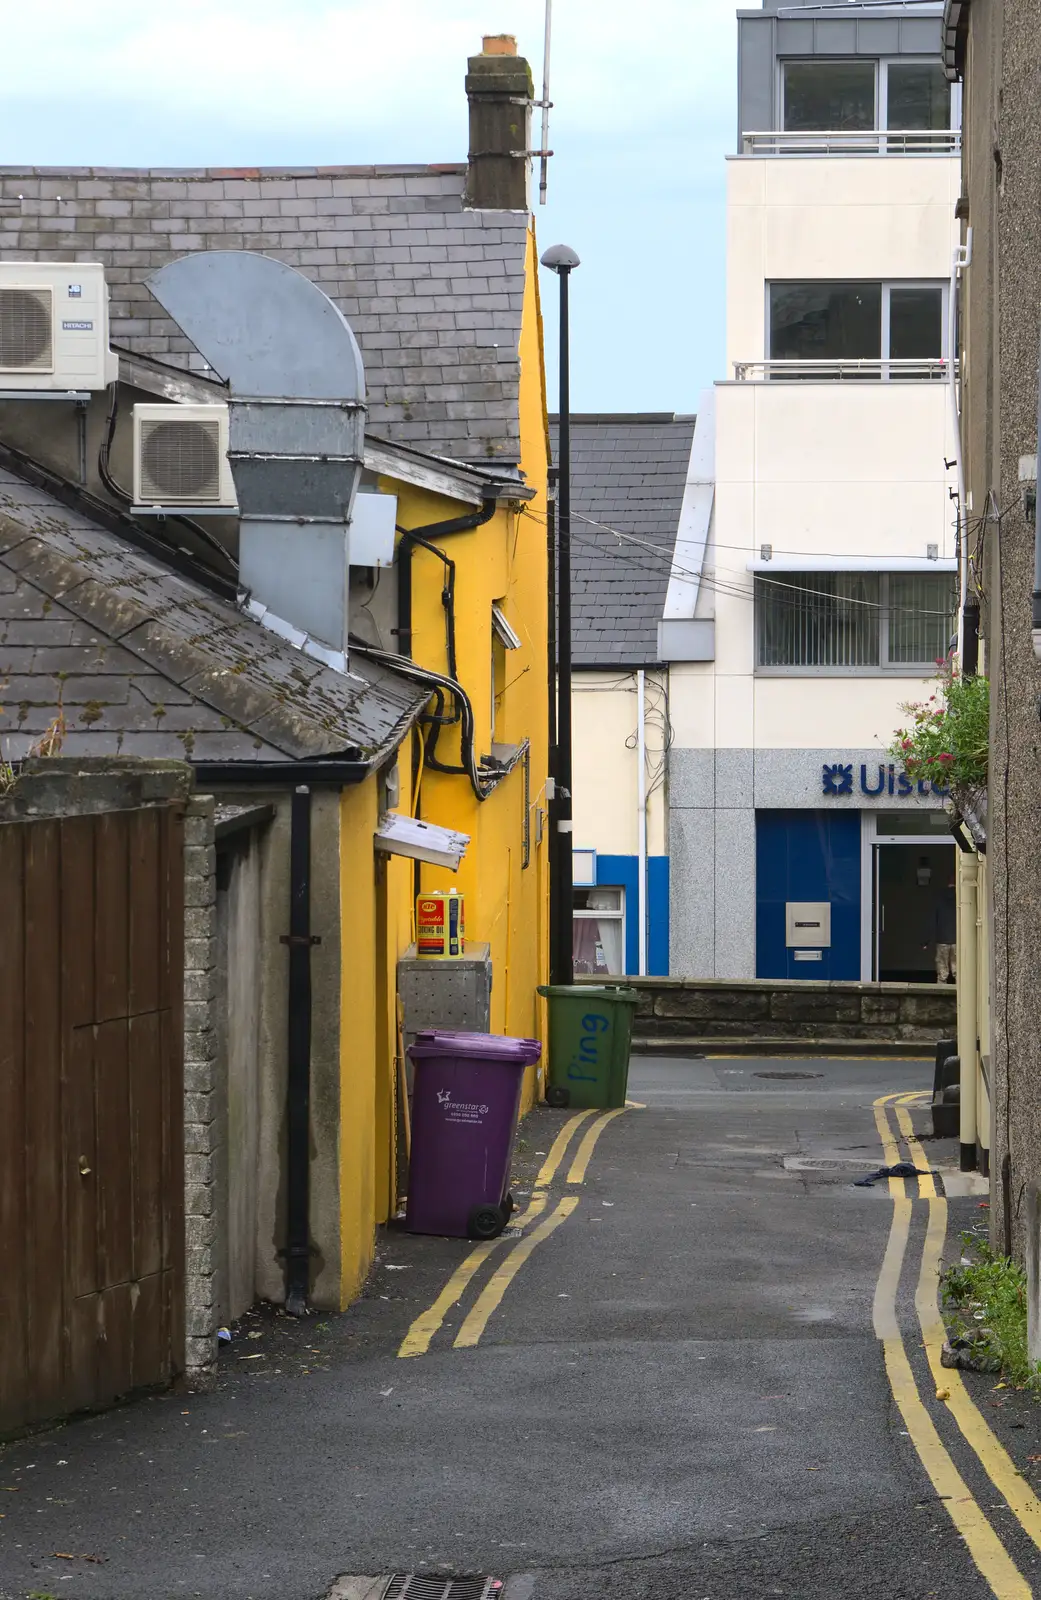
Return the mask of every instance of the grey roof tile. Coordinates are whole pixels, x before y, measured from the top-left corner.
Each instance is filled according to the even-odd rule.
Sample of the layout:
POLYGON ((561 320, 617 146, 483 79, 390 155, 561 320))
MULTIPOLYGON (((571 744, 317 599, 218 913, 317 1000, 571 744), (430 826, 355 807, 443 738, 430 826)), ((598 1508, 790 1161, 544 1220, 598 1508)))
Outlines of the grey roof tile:
POLYGON ((365 360, 370 422, 375 431, 403 442, 417 437, 403 420, 400 365, 388 359, 413 329, 444 332, 478 348, 495 370, 491 376, 454 378, 448 396, 435 346, 410 344, 424 405, 442 407, 422 438, 434 451, 465 460, 519 460, 519 343, 529 220, 525 213, 468 211, 464 206, 465 167, 405 167, 209 170, 4 169, 5 192, 24 195, 21 216, 1 218, 4 257, 58 259, 73 255, 104 262, 109 274, 113 338, 144 354, 162 355, 190 366, 194 353, 142 286, 147 273, 187 250, 245 248, 273 255, 311 276, 338 302, 348 319, 360 318, 355 330, 365 360), (467 405, 487 403, 474 385, 496 383, 498 405, 486 414, 487 427, 476 437, 467 405))
POLYGON ((19 759, 63 706, 70 736, 64 748, 71 754, 171 755, 211 761, 308 760, 334 756, 372 760, 393 749, 425 702, 425 692, 393 673, 353 657, 350 675, 341 674, 306 655, 240 612, 233 603, 182 576, 0 466, 0 736, 8 759, 19 759))
MULTIPOLYGON (((647 413, 572 417, 571 440, 572 474, 572 648, 574 665, 614 667, 647 665, 658 661, 657 624, 662 615, 695 423, 693 418, 647 413)), ((556 419, 550 421, 554 457, 557 450, 556 419)))

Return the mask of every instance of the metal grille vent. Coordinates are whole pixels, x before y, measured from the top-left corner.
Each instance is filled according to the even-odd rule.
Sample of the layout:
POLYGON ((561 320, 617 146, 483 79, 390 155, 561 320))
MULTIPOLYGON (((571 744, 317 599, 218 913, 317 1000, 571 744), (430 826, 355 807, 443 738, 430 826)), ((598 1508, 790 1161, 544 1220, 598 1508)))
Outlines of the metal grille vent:
POLYGON ((221 492, 221 448, 220 425, 218 420, 147 420, 141 427, 140 487, 142 500, 151 503, 219 503, 221 492))
POLYGON ((52 293, 50 289, 0 288, 0 371, 49 371, 53 368, 52 345, 52 293))
POLYGON ((392 1578, 384 1600, 497 1600, 502 1593, 502 1581, 497 1579, 481 1576, 446 1578, 439 1576, 421 1576, 397 1574, 392 1578))

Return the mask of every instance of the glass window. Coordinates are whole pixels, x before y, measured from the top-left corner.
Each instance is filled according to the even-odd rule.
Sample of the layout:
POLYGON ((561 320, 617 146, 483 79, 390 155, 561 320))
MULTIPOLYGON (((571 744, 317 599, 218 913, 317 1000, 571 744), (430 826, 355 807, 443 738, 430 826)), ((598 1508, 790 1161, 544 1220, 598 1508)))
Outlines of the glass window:
POLYGON ((892 663, 928 664, 946 659, 954 626, 957 587, 953 574, 894 574, 889 577, 889 621, 888 660, 892 663))
POLYGON ((891 287, 889 291, 889 349, 887 353, 892 359, 941 358, 943 351, 943 290, 940 285, 931 286, 891 287))
POLYGON ((770 356, 772 360, 878 360, 881 356, 881 284, 866 282, 812 282, 770 284, 770 356))
POLYGON ((879 665, 879 574, 838 572, 817 574, 791 573, 772 578, 755 577, 759 665, 852 668, 879 665))
POLYGON ((815 362, 814 371, 780 368, 769 373, 772 378, 862 377, 938 378, 946 375, 939 364, 944 352, 945 287, 941 284, 900 285, 865 282, 810 282, 773 283, 769 287, 769 346, 771 362, 815 362), (921 366, 884 371, 880 363, 890 360, 921 362, 921 366), (839 370, 840 362, 868 364, 839 370))
POLYGON ((888 812, 877 814, 875 820, 876 834, 882 836, 905 835, 923 835, 949 829, 949 817, 945 810, 925 809, 900 812, 888 812))
POLYGON ((950 87, 940 63, 918 62, 905 63, 890 62, 887 67, 887 128, 895 130, 945 130, 951 126, 951 106, 950 87))
POLYGON ((624 954, 624 892, 621 888, 599 887, 593 888, 578 888, 573 891, 573 960, 575 973, 623 976, 625 971, 624 954))
MULTIPOLYGON (((814 131, 871 130, 876 127, 875 96, 876 67, 874 61, 820 61, 786 62, 783 68, 784 130, 793 132, 814 131)), ((919 126, 909 122, 908 127, 919 126)))
POLYGON ((927 667, 946 657, 953 625, 956 599, 956 577, 947 573, 884 574, 851 572, 791 573, 755 577, 757 660, 759 668, 818 668, 839 671, 898 666, 927 667))

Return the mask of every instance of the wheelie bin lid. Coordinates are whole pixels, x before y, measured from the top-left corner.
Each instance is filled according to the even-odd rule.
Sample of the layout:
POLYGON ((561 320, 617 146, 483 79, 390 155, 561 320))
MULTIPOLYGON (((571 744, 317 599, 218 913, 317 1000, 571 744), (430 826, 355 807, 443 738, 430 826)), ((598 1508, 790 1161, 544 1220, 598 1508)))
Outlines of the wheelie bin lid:
POLYGON ((638 992, 623 985, 614 986, 600 985, 576 984, 577 985, 539 985, 537 991, 542 996, 552 998, 562 997, 589 1000, 613 1000, 633 1005, 639 1004, 638 992))
POLYGON ((540 1040, 453 1030, 428 1029, 419 1031, 407 1052, 412 1059, 447 1057, 477 1059, 507 1065, 529 1065, 539 1060, 542 1048, 540 1040))

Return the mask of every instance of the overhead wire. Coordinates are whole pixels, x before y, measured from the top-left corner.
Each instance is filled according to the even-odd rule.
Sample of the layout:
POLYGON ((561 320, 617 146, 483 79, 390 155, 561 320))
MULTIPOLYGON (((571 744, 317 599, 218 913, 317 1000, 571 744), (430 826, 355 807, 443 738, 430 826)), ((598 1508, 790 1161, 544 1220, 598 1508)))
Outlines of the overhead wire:
MULTIPOLYGON (((628 566, 647 571, 657 576, 667 575, 690 579, 715 592, 750 601, 755 599, 755 587, 739 583, 737 569, 722 569, 733 572, 734 581, 719 577, 719 569, 697 571, 677 563, 669 549, 592 519, 580 518, 602 529, 619 540, 641 548, 659 561, 662 565, 653 566, 619 550, 612 550, 592 535, 579 532, 572 528, 572 543, 582 544, 622 561, 628 566)), ((833 596, 842 603, 880 611, 898 612, 920 617, 926 616, 945 617, 948 612, 869 600, 853 596, 833 596)), ((752 576, 778 589, 816 599, 822 598, 821 590, 756 571, 752 576)), ((832 569, 837 575, 845 571, 850 575, 873 576, 869 569, 832 569)), ((524 513, 539 521, 545 520, 542 514, 525 507, 524 513)), ((820 556, 822 561, 830 558, 820 552, 807 552, 811 556, 820 556)), ((747 550, 747 546, 715 547, 747 550)), ((786 603, 784 596, 778 596, 778 603, 786 603)))
MULTIPOLYGON (((662 565, 654 566, 618 551, 605 550, 600 540, 572 531, 572 542, 585 545, 635 568, 660 576, 676 575, 699 582, 700 586, 717 593, 752 602, 756 599, 755 587, 721 579, 716 571, 696 572, 677 565, 665 550, 659 552, 662 565)), ((844 605, 861 607, 879 612, 886 611, 912 616, 946 618, 948 611, 867 600, 854 596, 828 596, 806 584, 792 583, 758 571, 751 575, 781 592, 776 597, 776 604, 796 606, 802 603, 797 599, 788 597, 804 596, 814 600, 831 599, 844 605)), ((849 575, 868 577, 873 576, 873 572, 866 571, 849 575)), ((834 569, 837 576, 843 569, 834 569)))

